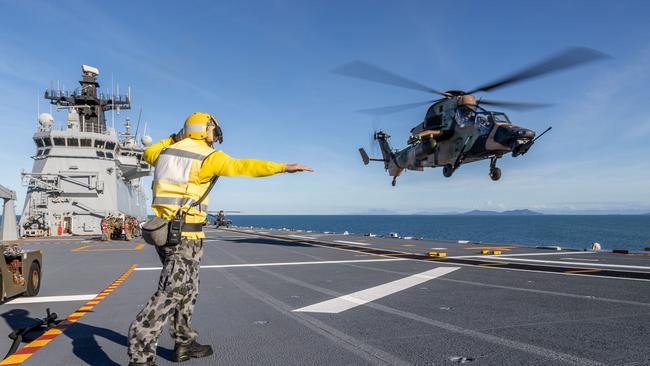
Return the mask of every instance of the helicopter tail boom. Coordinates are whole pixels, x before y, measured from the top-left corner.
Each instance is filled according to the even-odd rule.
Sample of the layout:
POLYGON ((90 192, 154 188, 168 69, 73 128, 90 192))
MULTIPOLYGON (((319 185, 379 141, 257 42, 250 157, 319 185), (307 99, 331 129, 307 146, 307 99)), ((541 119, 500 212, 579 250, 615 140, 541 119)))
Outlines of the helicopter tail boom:
POLYGON ((383 162, 387 161, 383 159, 371 158, 369 157, 364 148, 359 148, 359 151, 363 161, 364 165, 368 165, 370 161, 379 161, 383 162))

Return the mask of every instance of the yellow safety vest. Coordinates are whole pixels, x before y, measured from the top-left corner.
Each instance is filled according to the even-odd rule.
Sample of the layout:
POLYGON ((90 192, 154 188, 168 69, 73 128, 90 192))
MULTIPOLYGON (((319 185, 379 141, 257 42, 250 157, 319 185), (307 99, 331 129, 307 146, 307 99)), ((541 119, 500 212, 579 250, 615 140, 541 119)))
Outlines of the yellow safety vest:
MULTIPOLYGON (((191 204, 199 200, 209 187, 210 181, 200 182, 199 173, 204 159, 216 150, 189 137, 169 146, 163 150, 157 160, 154 174, 153 189, 153 198, 152 209, 157 216, 170 221, 181 208, 187 213, 185 222, 189 224, 196 224, 203 223, 207 217, 208 197, 204 199, 199 206, 189 208, 191 204)), ((202 230, 184 230, 182 235, 193 239, 204 238, 202 230)))

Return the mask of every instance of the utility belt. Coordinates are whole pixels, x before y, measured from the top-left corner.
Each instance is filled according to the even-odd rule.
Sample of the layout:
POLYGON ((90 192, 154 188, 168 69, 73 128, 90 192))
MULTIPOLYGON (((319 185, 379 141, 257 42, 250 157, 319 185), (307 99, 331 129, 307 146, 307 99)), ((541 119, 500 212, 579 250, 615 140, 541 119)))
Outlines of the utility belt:
MULTIPOLYGON (((143 239, 148 243, 157 246, 174 246, 181 243, 183 233, 198 233, 202 232, 203 223, 189 223, 185 221, 187 215, 181 206, 170 221, 165 220, 156 216, 152 219, 147 221, 142 228, 143 239)), ((205 199, 216 182, 218 177, 214 177, 211 182, 208 188, 198 200, 189 206, 191 208, 199 205, 205 199)))
POLYGON ((182 230, 183 233, 193 233, 202 232, 203 224, 204 223, 189 223, 185 222, 183 225, 182 230))

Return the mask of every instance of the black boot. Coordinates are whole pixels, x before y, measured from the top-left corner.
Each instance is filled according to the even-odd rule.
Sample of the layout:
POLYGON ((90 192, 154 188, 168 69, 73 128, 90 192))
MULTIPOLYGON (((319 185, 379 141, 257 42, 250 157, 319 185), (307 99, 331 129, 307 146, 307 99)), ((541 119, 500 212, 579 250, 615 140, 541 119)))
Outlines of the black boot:
POLYGON ((212 347, 209 345, 201 345, 195 341, 186 344, 180 343, 175 344, 174 352, 172 358, 173 362, 181 362, 189 360, 191 358, 197 358, 206 357, 212 355, 213 353, 212 347))

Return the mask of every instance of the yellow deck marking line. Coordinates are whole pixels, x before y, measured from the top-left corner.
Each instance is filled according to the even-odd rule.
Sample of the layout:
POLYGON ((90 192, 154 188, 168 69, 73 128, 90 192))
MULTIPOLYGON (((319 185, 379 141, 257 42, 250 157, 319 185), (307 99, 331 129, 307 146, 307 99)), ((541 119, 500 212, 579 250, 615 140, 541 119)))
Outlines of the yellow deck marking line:
POLYGON ((100 252, 123 251, 137 251, 142 250, 145 246, 146 245, 141 243, 134 246, 136 247, 130 248, 109 248, 87 249, 90 248, 99 246, 97 245, 88 245, 72 249, 71 250, 71 251, 76 252, 100 252))
POLYGON ((91 245, 88 245, 80 247, 72 249, 71 250, 71 251, 76 252, 80 251, 86 248, 91 247, 91 245))
POLYGON ((463 249, 472 249, 476 250, 477 249, 496 250, 508 250, 516 247, 512 246, 474 246, 472 247, 466 247, 463 249))
POLYGON ((130 276, 138 265, 134 264, 103 291, 93 299, 87 302, 76 311, 71 314, 63 321, 53 328, 47 331, 36 339, 23 347, 11 355, 0 362, 0 366, 15 366, 20 365, 33 355, 38 350, 46 345, 72 325, 89 312, 109 294, 113 289, 117 287, 116 282, 120 281, 120 283, 130 276))
POLYGON ((598 269, 583 269, 579 270, 572 270, 566 271, 563 273, 586 273, 599 272, 602 270, 598 269))

